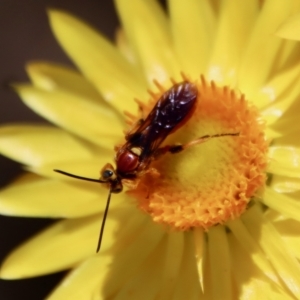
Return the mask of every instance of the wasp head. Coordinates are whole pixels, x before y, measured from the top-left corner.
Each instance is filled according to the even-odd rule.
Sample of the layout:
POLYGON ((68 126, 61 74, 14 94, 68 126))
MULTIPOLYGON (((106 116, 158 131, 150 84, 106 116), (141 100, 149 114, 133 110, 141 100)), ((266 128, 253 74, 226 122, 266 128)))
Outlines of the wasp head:
POLYGON ((104 165, 100 172, 100 181, 103 182, 107 183, 112 193, 119 193, 122 191, 123 187, 120 177, 117 174, 113 166, 109 163, 108 163, 104 165))

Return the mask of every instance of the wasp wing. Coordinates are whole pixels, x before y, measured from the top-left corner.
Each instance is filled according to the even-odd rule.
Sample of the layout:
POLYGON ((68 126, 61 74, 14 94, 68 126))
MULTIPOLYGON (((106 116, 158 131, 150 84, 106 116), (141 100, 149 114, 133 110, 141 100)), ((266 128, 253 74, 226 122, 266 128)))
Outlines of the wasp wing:
POLYGON ((152 156, 156 149, 158 149, 167 136, 182 126, 194 110, 197 97, 197 90, 194 84, 187 82, 183 82, 175 85, 161 96, 156 104, 144 121, 137 129, 136 131, 130 134, 127 138, 127 144, 130 148, 137 147, 141 149, 140 161, 144 161, 148 159, 152 156))

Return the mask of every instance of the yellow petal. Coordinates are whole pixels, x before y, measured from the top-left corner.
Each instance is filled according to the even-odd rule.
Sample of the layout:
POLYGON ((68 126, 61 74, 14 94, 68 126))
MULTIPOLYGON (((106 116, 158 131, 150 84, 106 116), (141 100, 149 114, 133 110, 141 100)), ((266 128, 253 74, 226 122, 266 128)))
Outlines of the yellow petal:
POLYGON ((279 162, 272 160, 271 160, 268 165, 267 168, 267 172, 274 174, 283 176, 300 178, 300 171, 299 167, 295 168, 294 166, 287 166, 279 162))
POLYGON ((171 45, 171 38, 170 29, 168 25, 166 17, 162 9, 156 1, 150 0, 146 1, 134 0, 129 1, 123 0, 116 0, 116 5, 122 21, 126 34, 136 53, 138 53, 139 61, 146 76, 149 84, 153 85, 152 81, 155 79, 162 83, 169 81, 170 76, 176 79, 181 79, 180 74, 181 69, 178 64, 171 45))
POLYGON ((183 262, 184 258, 184 250, 186 246, 184 239, 184 234, 180 233, 169 233, 166 238, 167 240, 165 250, 163 256, 164 258, 161 267, 162 267, 159 273, 161 273, 160 286, 160 290, 159 295, 160 299, 172 299, 172 295, 176 285, 178 281, 177 279, 180 273, 182 275, 180 268, 183 262))
POLYGON ((268 154, 271 160, 275 160, 276 162, 285 166, 286 167, 291 168, 295 168, 299 169, 299 174, 300 172, 300 148, 295 147, 291 146, 278 146, 274 145, 276 146, 271 146, 269 149, 269 154, 268 154))
POLYGON ((109 266, 112 260, 111 256, 99 255, 101 256, 93 256, 88 259, 82 263, 78 266, 65 277, 61 283, 47 298, 47 300, 85 299, 91 299, 95 300, 97 299, 101 299, 105 300, 105 295, 101 296, 100 288, 109 270, 109 266))
POLYGON ((208 58, 210 54, 212 46, 212 37, 214 34, 216 20, 213 10, 208 1, 203 1, 193 0, 189 1, 173 0, 169 0, 168 3, 171 18, 171 27, 175 50, 182 67, 182 70, 188 75, 194 78, 198 78, 201 73, 204 73, 208 63, 208 58))
POLYGON ((55 218, 70 217, 80 217, 89 215, 103 211, 108 193, 106 188, 80 181, 72 183, 61 181, 44 179, 32 174, 27 174, 17 180, 11 185, 0 191, 0 212, 5 215, 22 216, 39 216, 55 218))
POLYGON ((285 149, 282 147, 277 147, 281 149, 272 155, 273 160, 270 160, 269 164, 267 167, 267 171, 274 174, 279 175, 281 175, 289 177, 294 177, 299 178, 300 176, 300 168, 298 162, 298 150, 296 149, 285 149), (287 155, 287 157, 279 157, 279 153, 283 153, 287 155))
POLYGON ((279 234, 274 227, 268 220, 264 219, 262 211, 255 205, 248 210, 246 214, 242 215, 242 219, 252 236, 257 240, 258 240, 261 247, 267 256, 273 267, 277 270, 278 274, 292 294, 298 299, 300 296, 300 266, 298 262, 291 252, 287 247, 279 234))
POLYGON ((228 300, 232 299, 232 288, 231 275, 230 257, 228 243, 224 226, 211 227, 208 233, 208 247, 211 270, 212 286, 213 299, 221 299, 228 300), (219 246, 222 245, 222 247, 219 246))
POLYGON ((250 37, 249 43, 242 58, 240 71, 239 74, 239 87, 251 100, 256 95, 252 94, 259 89, 263 84, 263 83, 270 75, 275 61, 276 63, 276 57, 277 53, 283 41, 279 38, 274 36, 274 32, 283 21, 292 12, 293 6, 293 0, 286 0, 283 6, 282 0, 273 0, 271 1, 264 1, 262 9, 258 17, 250 37))
MULTIPOLYGON (((100 171, 105 164, 109 162, 112 162, 113 158, 113 154, 108 155, 107 153, 101 152, 97 158, 97 156, 87 160, 80 160, 80 159, 72 161, 59 161, 47 164, 37 167, 29 168, 25 168, 30 171, 46 177, 59 179, 65 181, 72 182, 75 184, 79 184, 80 180, 54 172, 53 170, 57 169, 71 173, 77 175, 85 177, 93 178, 98 179, 100 171)), ((89 183, 89 186, 98 186, 98 183, 89 183)))
POLYGON ((209 63, 208 70, 208 78, 226 85, 230 84, 231 85, 236 86, 238 73, 238 68, 243 51, 248 38, 249 33, 253 26, 254 21, 257 15, 257 11, 258 9, 256 1, 243 1, 235 0, 230 2, 222 1, 220 6, 220 15, 218 21, 218 26, 216 33, 213 49, 209 63))
POLYGON ((297 12, 284 21, 279 27, 276 32, 276 35, 283 38, 288 39, 300 41, 300 13, 298 12, 297 12))
POLYGON ((284 134, 279 132, 269 127, 268 126, 265 130, 265 136, 268 141, 272 141, 277 138, 281 137, 284 134))
POLYGON ((298 140, 297 138, 300 128, 299 117, 300 101, 295 101, 285 114, 272 126, 276 131, 282 133, 283 137, 287 136, 289 139, 291 136, 296 144, 298 140))
MULTIPOLYGON (((299 84, 295 83, 292 81, 294 84, 289 88, 288 92, 281 95, 280 96, 275 102, 269 105, 261 111, 262 118, 263 117, 266 121, 267 125, 272 125, 277 122, 279 118, 283 116, 283 115, 292 105, 292 104, 296 102, 298 96, 299 88, 299 84)), ((300 72, 300 66, 298 69, 297 76, 299 76, 300 72)))
POLYGON ((61 89, 69 91, 71 93, 80 95, 85 98, 92 99, 100 104, 108 106, 106 102, 104 102, 99 93, 91 83, 86 80, 80 73, 68 67, 59 64, 42 61, 34 61, 36 62, 31 62, 26 65, 26 70, 32 82, 36 87, 50 91, 57 90, 55 89, 61 90, 61 89))
POLYGON ((61 90, 65 90, 70 93, 80 96, 84 99, 87 99, 93 103, 100 106, 104 114, 116 119, 111 121, 119 123, 118 117, 123 120, 124 116, 113 112, 114 108, 107 103, 101 96, 94 86, 84 78, 81 74, 74 70, 68 67, 62 65, 40 61, 41 62, 32 62, 26 65, 26 69, 29 76, 31 80, 36 87, 50 91, 61 90))
POLYGON ((105 147, 113 145, 117 141, 117 137, 121 136, 123 127, 121 120, 116 119, 114 114, 111 112, 110 114, 103 110, 101 106, 94 102, 63 90, 57 90, 53 92, 46 91, 29 85, 16 85, 15 88, 20 96, 26 104, 36 112, 46 118, 50 121, 94 143, 105 147))
POLYGON ((242 245, 238 243, 236 239, 229 233, 229 239, 231 251, 231 256, 235 259, 232 259, 233 271, 234 280, 235 280, 237 288, 237 294, 234 299, 252 300, 261 299, 270 299, 284 300, 293 299, 289 294, 287 290, 283 288, 281 282, 277 284, 265 277, 264 273, 255 266, 252 261, 252 257, 244 251, 245 247, 242 248, 242 245))
POLYGON ((202 290, 204 290, 204 268, 205 264, 204 263, 204 259, 205 251, 207 247, 206 237, 204 234, 204 230, 201 228, 196 228, 193 230, 194 234, 195 250, 195 254, 198 272, 199 279, 200 285, 202 290))
MULTIPOLYGON (((186 232, 185 235, 184 251, 183 255, 183 259, 181 263, 181 267, 180 272, 178 275, 177 283, 174 290, 171 298, 170 299, 179 300, 183 299, 196 300, 202 299, 203 294, 202 293, 200 286, 197 269, 195 258, 195 249, 194 240, 193 236, 191 232, 186 232)), ((159 298, 162 299, 166 299, 168 298, 159 298)))
POLYGON ((103 292, 109 298, 116 294, 122 288, 124 284, 136 271, 161 241, 165 233, 160 227, 154 224, 151 219, 134 215, 134 220, 129 220, 126 222, 135 222, 134 230, 125 226, 118 233, 118 244, 115 245, 120 249, 115 253, 115 257, 105 283, 103 292))
POLYGON ((279 138, 274 140, 273 144, 270 148, 269 153, 270 161, 267 169, 268 172, 280 175, 299 178, 300 176, 300 142, 297 138, 297 133, 293 134, 287 134, 279 138))
MULTIPOLYGON (((252 277, 249 281, 245 283, 243 281, 242 286, 243 290, 242 294, 244 294, 238 299, 243 300, 255 300, 259 299, 286 300, 293 300, 294 298, 290 296, 288 292, 287 292, 279 286, 274 286, 274 284, 270 284, 270 282, 264 280, 260 280, 254 277, 252 277)), ((241 263, 239 267, 245 263, 242 260, 241 263)))
POLYGON ((300 73, 300 64, 295 64, 295 65, 275 75, 275 77, 270 80, 265 84, 263 86, 255 96, 251 99, 256 106, 261 109, 263 108, 262 113, 265 118, 272 118, 272 122, 277 121, 293 102, 296 98, 296 89, 298 92, 299 89, 296 81, 300 73))
POLYGON ((299 228, 300 228, 300 222, 292 219, 289 219, 285 218, 287 219, 277 221, 272 223, 276 229, 282 237, 284 241, 287 246, 293 253, 295 257, 300 258, 300 240, 299 236, 300 232, 299 228))
POLYGON ((161 288, 160 285, 160 273, 164 258, 162 254, 164 252, 165 240, 162 240, 145 259, 138 268, 124 283, 119 291, 113 297, 115 300, 128 299, 128 295, 130 295, 130 299, 135 300, 145 299, 146 300, 155 299, 161 288))
MULTIPOLYGON (((233 234, 235 238, 246 252, 248 257, 252 259, 252 264, 259 268, 260 271, 266 276, 274 283, 279 284, 279 281, 277 276, 269 262, 260 248, 257 242, 250 234, 245 226, 240 219, 236 219, 236 220, 228 222, 227 226, 229 227, 233 234)), ((248 265, 248 267, 253 269, 256 267, 248 265)), ((237 269, 235 272, 239 271, 237 269)))
MULTIPOLYGON (((19 279, 51 273, 70 268, 90 256, 95 255, 96 248, 102 216, 98 214, 88 217, 60 221, 54 225, 27 241, 10 254, 3 263, 0 274, 1 278, 10 279, 19 279)), ((118 225, 116 217, 116 213, 113 209, 108 216, 106 223, 104 238, 100 252, 104 252, 115 242, 115 231, 118 225)))
POLYGON ((300 178, 295 178, 278 175, 273 174, 272 177, 272 179, 270 185, 272 188, 274 190, 279 193, 291 193, 300 190, 300 178))
POLYGON ((265 188, 264 194, 261 200, 264 204, 280 213, 285 216, 299 221, 300 219, 300 202, 297 200, 293 198, 286 195, 275 192, 272 188, 266 187, 265 188))
POLYGON ((286 134, 279 138, 277 138, 272 142, 272 146, 279 147, 294 149, 294 148, 296 149, 300 148, 300 140, 295 137, 297 137, 295 133, 286 133, 286 134))
POLYGON ((19 125, 7 125, 0 128, 0 152, 4 155, 22 163, 35 167, 53 162, 86 159, 93 157, 95 149, 86 143, 77 139, 73 136, 62 130, 54 127, 43 125, 19 125))
POLYGON ((51 27, 58 41, 89 81, 93 83, 96 88, 108 102, 121 112, 124 110, 135 111, 137 107, 133 100, 135 97, 142 98, 146 95, 146 86, 142 76, 137 71, 110 43, 92 28, 79 20, 73 16, 62 11, 54 10, 50 10, 49 15, 51 27))
POLYGON ((272 77, 274 73, 276 74, 278 70, 282 71, 286 69, 292 68, 293 66, 298 65, 298 61, 299 57, 298 52, 299 54, 299 44, 297 41, 285 40, 284 40, 282 44, 282 48, 280 50, 280 54, 278 58, 274 64, 274 71, 272 75, 272 77))
POLYGON ((138 68, 138 59, 132 48, 132 46, 130 45, 125 33, 123 29, 121 28, 119 28, 116 33, 116 44, 118 48, 120 51, 128 61, 136 67, 138 68))
POLYGON ((204 273, 203 280, 203 290, 205 295, 204 299, 214 299, 213 296, 213 289, 211 271, 211 267, 210 263, 209 254, 206 247, 205 251, 205 255, 203 261, 203 275, 204 273))
MULTIPOLYGON (((164 284, 162 272, 165 260, 167 259, 168 251, 166 248, 170 248, 173 246, 168 243, 171 241, 164 238, 142 263, 139 267, 128 279, 124 284, 121 289, 113 299, 126 299, 130 293, 130 299, 175 299, 198 299, 201 293, 195 264, 194 251, 193 237, 190 233, 185 234, 184 251, 181 256, 182 259, 175 263, 175 265, 180 267, 173 278, 173 285, 175 284, 174 288, 170 290, 167 285, 166 287, 164 284), (164 298, 167 292, 171 293, 168 298, 164 298), (145 290, 147 290, 147 295, 145 295, 145 290), (143 289, 139 288, 143 285, 143 289)), ((177 239, 179 235, 183 236, 182 233, 173 233, 175 239, 177 239)))

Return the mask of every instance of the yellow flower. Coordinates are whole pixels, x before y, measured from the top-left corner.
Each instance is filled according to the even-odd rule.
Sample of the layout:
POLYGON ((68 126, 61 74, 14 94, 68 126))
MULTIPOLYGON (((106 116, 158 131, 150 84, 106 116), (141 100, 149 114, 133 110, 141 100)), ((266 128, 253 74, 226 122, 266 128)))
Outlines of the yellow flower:
POLYGON ((26 68, 33 84, 15 84, 14 88, 29 107, 58 126, 8 125, 0 128, 0 152, 24 164, 28 172, 0 193, 0 210, 2 214, 20 216, 42 216, 63 219, 14 250, 2 265, 1 278, 14 279, 36 276, 66 269, 73 269, 47 299, 300 299, 300 293, 300 205, 298 200, 300 187, 298 123, 300 58, 299 43, 279 38, 276 34, 290 38, 297 36, 290 28, 290 22, 299 22, 299 16, 290 17, 300 9, 300 0, 240 1, 169 0, 169 18, 154 0, 115 0, 124 30, 119 32, 116 48, 94 30, 74 17, 62 11, 49 11, 52 29, 58 41, 75 63, 80 72, 58 65, 41 62, 30 63, 26 68), (192 82, 198 93, 196 109, 186 123, 166 140, 165 144, 184 143, 190 147, 179 153, 164 155, 149 167, 157 169, 144 174, 128 192, 113 196, 100 254, 94 253, 107 190, 99 185, 63 177, 52 169, 60 169, 93 179, 101 167, 114 158, 113 146, 124 142, 125 109, 132 125, 137 118, 136 97, 144 113, 148 113, 162 95, 177 82, 185 80, 192 82), (225 136, 208 140, 198 145, 189 144, 201 136, 239 132, 239 136, 225 136))

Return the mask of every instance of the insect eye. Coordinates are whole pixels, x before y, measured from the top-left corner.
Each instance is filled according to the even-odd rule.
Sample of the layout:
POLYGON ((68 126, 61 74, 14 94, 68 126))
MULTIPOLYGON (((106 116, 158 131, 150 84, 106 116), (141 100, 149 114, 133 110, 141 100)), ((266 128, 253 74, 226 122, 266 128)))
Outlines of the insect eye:
POLYGON ((116 173, 112 165, 110 164, 106 164, 102 169, 100 173, 100 181, 102 181, 106 182, 111 181, 116 179, 116 173))
POLYGON ((111 178, 114 174, 115 173, 111 170, 104 170, 102 173, 102 178, 105 180, 111 178))

